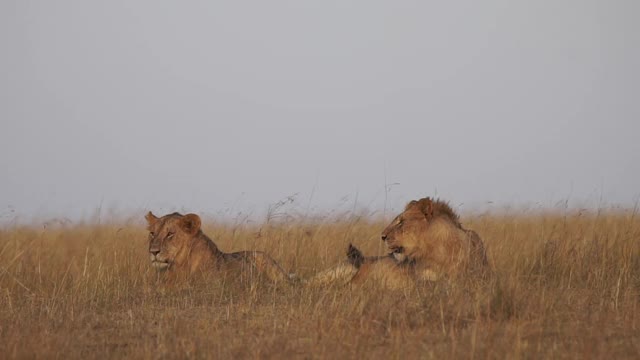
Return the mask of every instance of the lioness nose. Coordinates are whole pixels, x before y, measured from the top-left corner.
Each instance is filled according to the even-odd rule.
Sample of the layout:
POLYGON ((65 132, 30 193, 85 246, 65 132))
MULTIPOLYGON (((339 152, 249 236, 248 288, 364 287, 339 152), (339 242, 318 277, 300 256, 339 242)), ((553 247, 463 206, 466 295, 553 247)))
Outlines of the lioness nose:
POLYGON ((387 235, 383 234, 381 237, 382 241, 385 241, 387 239, 387 235))
POLYGON ((150 250, 150 253, 155 256, 157 256, 157 255, 160 251, 161 250, 157 250, 153 249, 154 250, 150 250))

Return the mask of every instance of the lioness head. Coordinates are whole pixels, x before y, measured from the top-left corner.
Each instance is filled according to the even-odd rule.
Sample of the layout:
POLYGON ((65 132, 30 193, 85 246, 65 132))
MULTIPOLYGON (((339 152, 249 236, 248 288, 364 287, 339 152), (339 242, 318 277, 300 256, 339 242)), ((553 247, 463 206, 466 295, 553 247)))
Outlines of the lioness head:
POLYGON ((424 237, 430 225, 436 218, 441 217, 451 221, 459 227, 458 216, 446 203, 428 197, 418 200, 413 200, 406 205, 405 210, 394 219, 383 231, 381 237, 382 239, 398 261, 403 261, 405 258, 414 259, 424 252, 425 241, 424 237))
POLYGON ((198 215, 194 214, 183 215, 176 213, 163 216, 159 218, 150 212, 145 217, 148 223, 149 237, 149 251, 152 266, 161 269, 166 269, 178 262, 184 261, 188 255, 190 245, 193 238, 200 232, 201 221, 198 215))

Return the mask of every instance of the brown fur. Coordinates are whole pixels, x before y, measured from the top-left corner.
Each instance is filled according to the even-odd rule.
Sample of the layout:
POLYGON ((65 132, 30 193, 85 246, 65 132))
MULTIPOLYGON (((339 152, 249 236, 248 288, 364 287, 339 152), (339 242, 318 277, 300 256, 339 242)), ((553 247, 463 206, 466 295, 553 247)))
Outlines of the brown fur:
POLYGON ((393 289, 400 289, 409 287, 415 284, 415 270, 412 263, 403 259, 399 261, 392 253, 385 256, 373 256, 365 257, 359 249, 350 244, 347 252, 348 261, 358 270, 352 278, 349 283, 358 285, 368 283, 393 289))
POLYGON ((316 274, 309 279, 302 282, 309 286, 341 286, 351 284, 356 284, 358 285, 366 283, 389 288, 404 288, 414 283, 412 277, 413 271, 410 266, 403 266, 404 259, 401 254, 390 254, 382 256, 373 256, 365 257, 360 250, 350 243, 347 253, 347 259, 328 269, 322 271, 316 274))
POLYGON ((426 279, 431 279, 446 275, 451 277, 461 274, 485 276, 488 265, 485 247, 479 236, 473 231, 464 229, 459 221, 459 217, 447 203, 426 197, 422 199, 409 202, 402 213, 391 222, 382 233, 382 238, 390 250, 395 253, 400 253, 414 264, 417 278, 426 279))
POLYGON ((290 281, 291 276, 285 273, 281 267, 267 254, 257 251, 245 251, 230 253, 220 251, 213 241, 202 232, 200 216, 193 214, 182 215, 178 213, 169 214, 158 218, 150 212, 145 217, 148 223, 149 237, 149 249, 152 265, 160 269, 175 274, 180 274, 187 277, 200 272, 210 272, 243 276, 252 275, 254 271, 259 275, 263 275, 273 282, 284 281, 290 281))

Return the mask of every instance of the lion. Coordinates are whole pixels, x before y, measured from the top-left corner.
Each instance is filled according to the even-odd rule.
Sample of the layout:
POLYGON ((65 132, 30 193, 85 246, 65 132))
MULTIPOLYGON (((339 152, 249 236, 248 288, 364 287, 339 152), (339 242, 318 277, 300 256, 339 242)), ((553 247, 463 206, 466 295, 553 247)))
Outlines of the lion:
POLYGON ((489 267, 485 246, 476 232, 462 228, 459 217, 447 203, 437 199, 425 198, 409 202, 402 213, 397 216, 382 232, 381 237, 393 255, 411 263, 417 279, 426 280, 436 280, 444 275, 448 277, 455 277, 462 274, 485 276, 489 267))
POLYGON ((145 217, 148 223, 149 237, 149 249, 151 265, 159 270, 190 276, 202 272, 218 272, 222 274, 249 275, 255 272, 264 276, 273 282, 290 282, 295 279, 295 275, 286 273, 268 254, 258 251, 243 251, 231 253, 226 253, 218 249, 214 242, 201 230, 201 218, 195 214, 183 215, 177 212, 160 217, 156 217, 151 211, 145 217))
POLYGON ((302 280, 306 284, 320 286, 335 284, 343 285, 352 284, 361 284, 369 281, 388 288, 403 288, 414 285, 419 282, 434 282, 444 277, 453 278, 463 274, 471 278, 484 278, 491 273, 484 244, 476 232, 464 228, 459 221, 459 217, 447 203, 427 197, 409 202, 402 213, 395 218, 383 231, 381 237, 390 251, 387 255, 365 257, 360 250, 350 244, 347 253, 347 259, 333 267, 320 272, 307 280, 302 280))

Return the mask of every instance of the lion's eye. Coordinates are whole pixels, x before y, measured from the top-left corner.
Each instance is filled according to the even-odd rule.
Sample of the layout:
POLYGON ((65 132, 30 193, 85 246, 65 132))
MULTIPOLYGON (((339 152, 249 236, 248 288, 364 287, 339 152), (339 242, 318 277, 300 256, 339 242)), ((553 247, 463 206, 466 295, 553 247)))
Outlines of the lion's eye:
POLYGON ((167 239, 169 239, 174 238, 172 237, 176 234, 175 233, 169 232, 167 235, 167 239))
POLYGON ((152 232, 149 233, 149 238, 152 239, 155 237, 155 234, 152 232))

